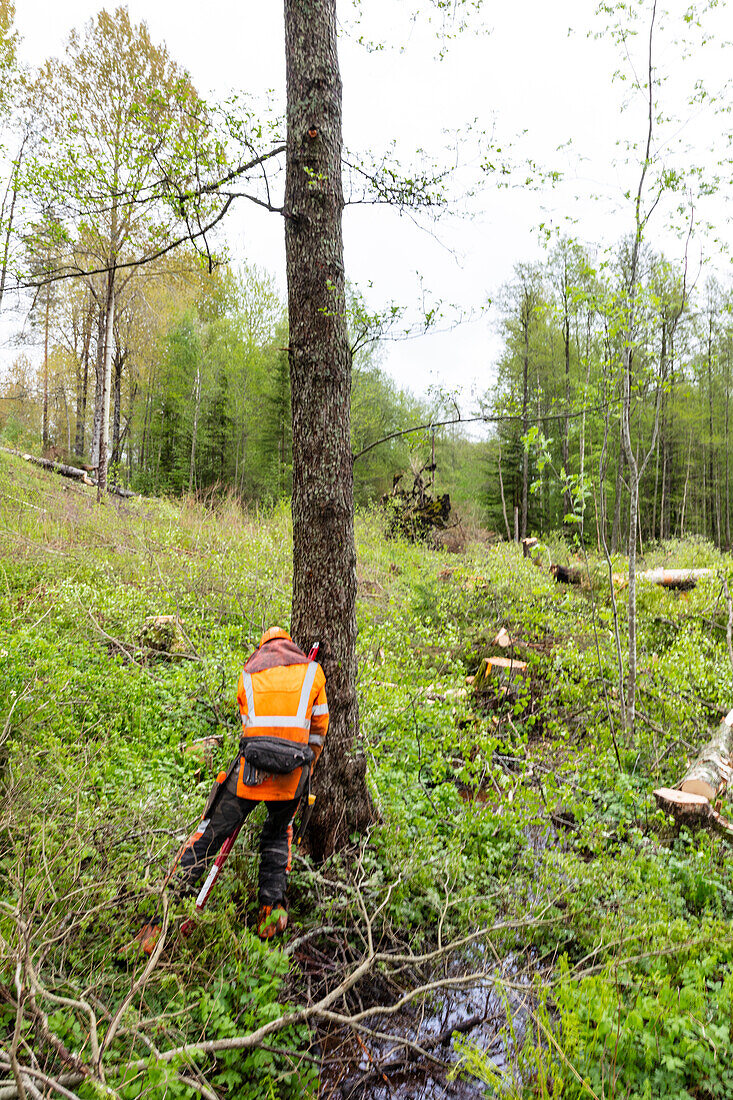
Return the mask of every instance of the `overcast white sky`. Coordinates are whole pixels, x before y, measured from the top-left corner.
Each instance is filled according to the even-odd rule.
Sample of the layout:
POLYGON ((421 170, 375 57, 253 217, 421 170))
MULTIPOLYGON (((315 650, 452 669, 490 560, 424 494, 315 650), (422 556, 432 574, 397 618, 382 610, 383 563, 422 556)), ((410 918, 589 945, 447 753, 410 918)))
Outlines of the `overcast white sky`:
MULTIPOLYGON (((394 138, 406 164, 416 146, 440 154, 445 144, 444 131, 470 125, 495 133, 501 144, 526 131, 517 148, 545 166, 562 168, 568 175, 566 185, 552 192, 501 188, 488 176, 471 220, 459 216, 463 205, 456 200, 456 213, 437 224, 425 221, 421 226, 392 210, 363 206, 348 207, 344 224, 347 276, 363 290, 374 309, 389 301, 418 305, 421 294, 457 304, 477 319, 453 329, 387 347, 384 365, 400 383, 420 392, 433 383, 460 391, 465 410, 471 406, 471 392, 483 392, 491 382, 498 349, 496 309, 481 309, 511 275, 514 263, 541 255, 536 226, 543 221, 568 229, 587 241, 611 241, 630 227, 632 214, 622 196, 630 181, 611 165, 625 139, 640 139, 644 120, 635 109, 621 109, 623 89, 610 78, 621 61, 609 38, 588 38, 588 30, 599 29, 594 0, 524 0, 484 6, 485 33, 467 33, 438 61, 435 40, 423 22, 411 24, 405 0, 366 0, 370 22, 355 31, 350 24, 353 8, 345 1, 340 4, 345 140, 349 149, 382 148, 394 138), (370 53, 356 42, 357 33, 405 46, 370 53), (572 137, 574 154, 555 152, 572 137)), ((145 19, 155 41, 165 41, 173 58, 188 68, 201 92, 222 96, 232 88, 266 94, 276 102, 284 99, 282 5, 252 0, 130 0, 128 7, 134 20, 145 19)), ((104 6, 94 0, 17 0, 17 25, 23 37, 21 56, 32 65, 62 52, 66 35, 104 6)), ((228 220, 227 236, 233 258, 255 263, 273 271, 284 290, 284 246, 280 218, 244 204, 228 220)), ((733 18, 723 5, 710 24, 716 57, 703 70, 721 85, 733 58, 723 39, 733 30, 733 18)), ((673 47, 667 45, 659 60, 671 78, 671 99, 679 70, 673 47)), ((687 122, 685 137, 702 135, 708 125, 699 115, 687 122)), ((720 232, 728 238, 727 210, 722 200, 716 206, 720 232)), ((670 0, 676 15, 688 9, 687 1, 670 0)))

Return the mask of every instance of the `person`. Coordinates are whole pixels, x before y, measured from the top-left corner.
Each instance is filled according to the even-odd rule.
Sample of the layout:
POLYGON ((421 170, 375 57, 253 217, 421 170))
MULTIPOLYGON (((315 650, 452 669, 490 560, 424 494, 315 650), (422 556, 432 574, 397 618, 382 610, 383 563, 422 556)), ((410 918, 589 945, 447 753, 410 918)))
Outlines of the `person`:
MULTIPOLYGON (((320 756, 328 728, 329 716, 324 673, 320 665, 305 654, 282 627, 272 627, 263 633, 256 651, 246 660, 238 681, 238 700, 242 722, 240 752, 224 780, 210 814, 184 848, 171 887, 179 897, 194 895, 195 887, 225 841, 261 801, 266 805, 267 815, 260 837, 258 936, 268 940, 287 928, 286 884, 290 866, 294 816, 313 769, 320 756)), ((157 920, 144 929, 140 939, 144 950, 150 954, 160 931, 157 920)))

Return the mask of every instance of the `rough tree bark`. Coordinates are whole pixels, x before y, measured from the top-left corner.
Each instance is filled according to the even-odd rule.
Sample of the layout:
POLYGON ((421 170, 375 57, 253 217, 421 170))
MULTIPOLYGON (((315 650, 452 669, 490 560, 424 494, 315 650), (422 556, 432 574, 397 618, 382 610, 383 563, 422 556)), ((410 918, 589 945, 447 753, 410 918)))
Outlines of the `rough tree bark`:
POLYGON ((95 390, 91 453, 90 458, 92 467, 97 470, 99 463, 102 427, 102 403, 103 389, 106 320, 107 312, 106 307, 98 302, 96 349, 95 372, 95 390))
POLYGON ((48 414, 49 392, 49 329, 51 286, 49 282, 46 287, 46 294, 44 328, 44 356, 43 389, 42 432, 42 446, 45 451, 49 445, 49 421, 48 414))
POLYGON ((350 394, 351 360, 345 317, 342 211, 341 150, 342 140, 341 85, 337 56, 335 0, 284 0, 287 91, 287 137, 285 203, 285 229, 293 438, 293 564, 292 635, 304 650, 319 639, 329 698, 330 726, 323 758, 316 772, 317 801, 310 836, 311 852, 320 859, 348 841, 350 833, 363 830, 375 817, 366 781, 366 759, 354 749, 359 727, 356 687, 356 558, 353 517, 353 472, 350 433, 350 394))
POLYGON ((89 363, 94 307, 94 302, 90 295, 90 300, 84 316, 83 325, 83 342, 81 358, 77 372, 76 415, 74 454, 78 457, 82 457, 85 449, 85 435, 89 372, 89 363))
POLYGON ((702 823, 710 825, 733 840, 733 827, 717 812, 714 803, 725 794, 733 774, 733 710, 721 723, 716 732, 700 753, 675 789, 661 788, 654 791, 657 801, 662 808, 671 813, 682 823, 693 824, 702 823))
POLYGON ((614 507, 611 536, 611 554, 615 553, 619 547, 621 539, 621 507, 623 487, 623 476, 624 454, 622 437, 620 433, 619 439, 615 486, 614 507))
MULTIPOLYGON (((523 334, 524 338, 523 359, 523 388, 522 411, 522 428, 523 436, 526 437, 528 432, 528 377, 529 355, 529 335, 530 313, 529 304, 527 304, 526 316, 523 320, 523 334)), ((522 488, 521 538, 525 538, 527 534, 529 485, 529 452, 526 444, 523 448, 522 488)))
POLYGON ((113 346, 115 314, 114 268, 111 264, 108 279, 108 288, 106 308, 103 381, 102 396, 102 416, 99 455, 99 461, 97 469, 98 501, 102 499, 107 487, 108 464, 109 458, 109 428, 112 379, 112 350, 113 346))
POLYGON ((124 352, 118 347, 113 357, 114 379, 113 424, 110 462, 112 466, 112 484, 117 485, 117 466, 120 460, 121 438, 121 404, 122 374, 125 358, 124 352))

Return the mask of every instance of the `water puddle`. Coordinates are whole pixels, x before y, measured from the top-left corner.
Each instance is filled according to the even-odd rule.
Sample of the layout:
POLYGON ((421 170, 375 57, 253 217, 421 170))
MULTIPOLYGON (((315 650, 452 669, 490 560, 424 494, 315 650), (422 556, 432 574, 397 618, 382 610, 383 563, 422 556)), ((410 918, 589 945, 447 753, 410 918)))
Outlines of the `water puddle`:
MULTIPOLYGON (((502 992, 499 979, 503 976, 517 980, 517 967, 511 956, 484 978, 464 988, 448 988, 431 993, 430 999, 410 1006, 391 1016, 375 1014, 364 1021, 367 1028, 380 1033, 379 1037, 338 1030, 320 1035, 323 1060, 320 1095, 325 1100, 475 1100, 484 1097, 486 1086, 474 1078, 450 1080, 450 1072, 458 1060, 454 1036, 459 1035, 484 1051, 496 1068, 502 1071, 511 1055, 510 1046, 522 1043, 528 1014, 529 985, 527 994, 517 991, 502 992), (507 1028, 507 1012, 511 1017, 511 1026, 507 1028)), ((483 969, 486 965, 482 949, 478 947, 427 979, 455 978, 483 969)))

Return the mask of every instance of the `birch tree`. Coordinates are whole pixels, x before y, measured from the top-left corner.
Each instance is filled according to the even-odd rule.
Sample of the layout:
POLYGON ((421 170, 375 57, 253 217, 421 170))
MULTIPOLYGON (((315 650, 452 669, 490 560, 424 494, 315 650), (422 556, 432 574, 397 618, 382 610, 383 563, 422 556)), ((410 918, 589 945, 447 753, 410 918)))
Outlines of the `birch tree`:
POLYGON ((98 468, 99 493, 106 489, 115 303, 135 264, 165 251, 192 220, 200 222, 219 200, 204 196, 189 184, 203 162, 208 168, 218 157, 217 146, 207 144, 207 113, 185 70, 172 61, 166 49, 153 43, 145 24, 134 25, 124 7, 111 14, 102 10, 83 30, 70 34, 64 58, 47 62, 39 76, 35 90, 45 121, 44 147, 29 167, 25 183, 39 201, 53 193, 59 235, 69 243, 65 262, 52 276, 84 275, 99 308, 99 353, 92 464, 98 468))

